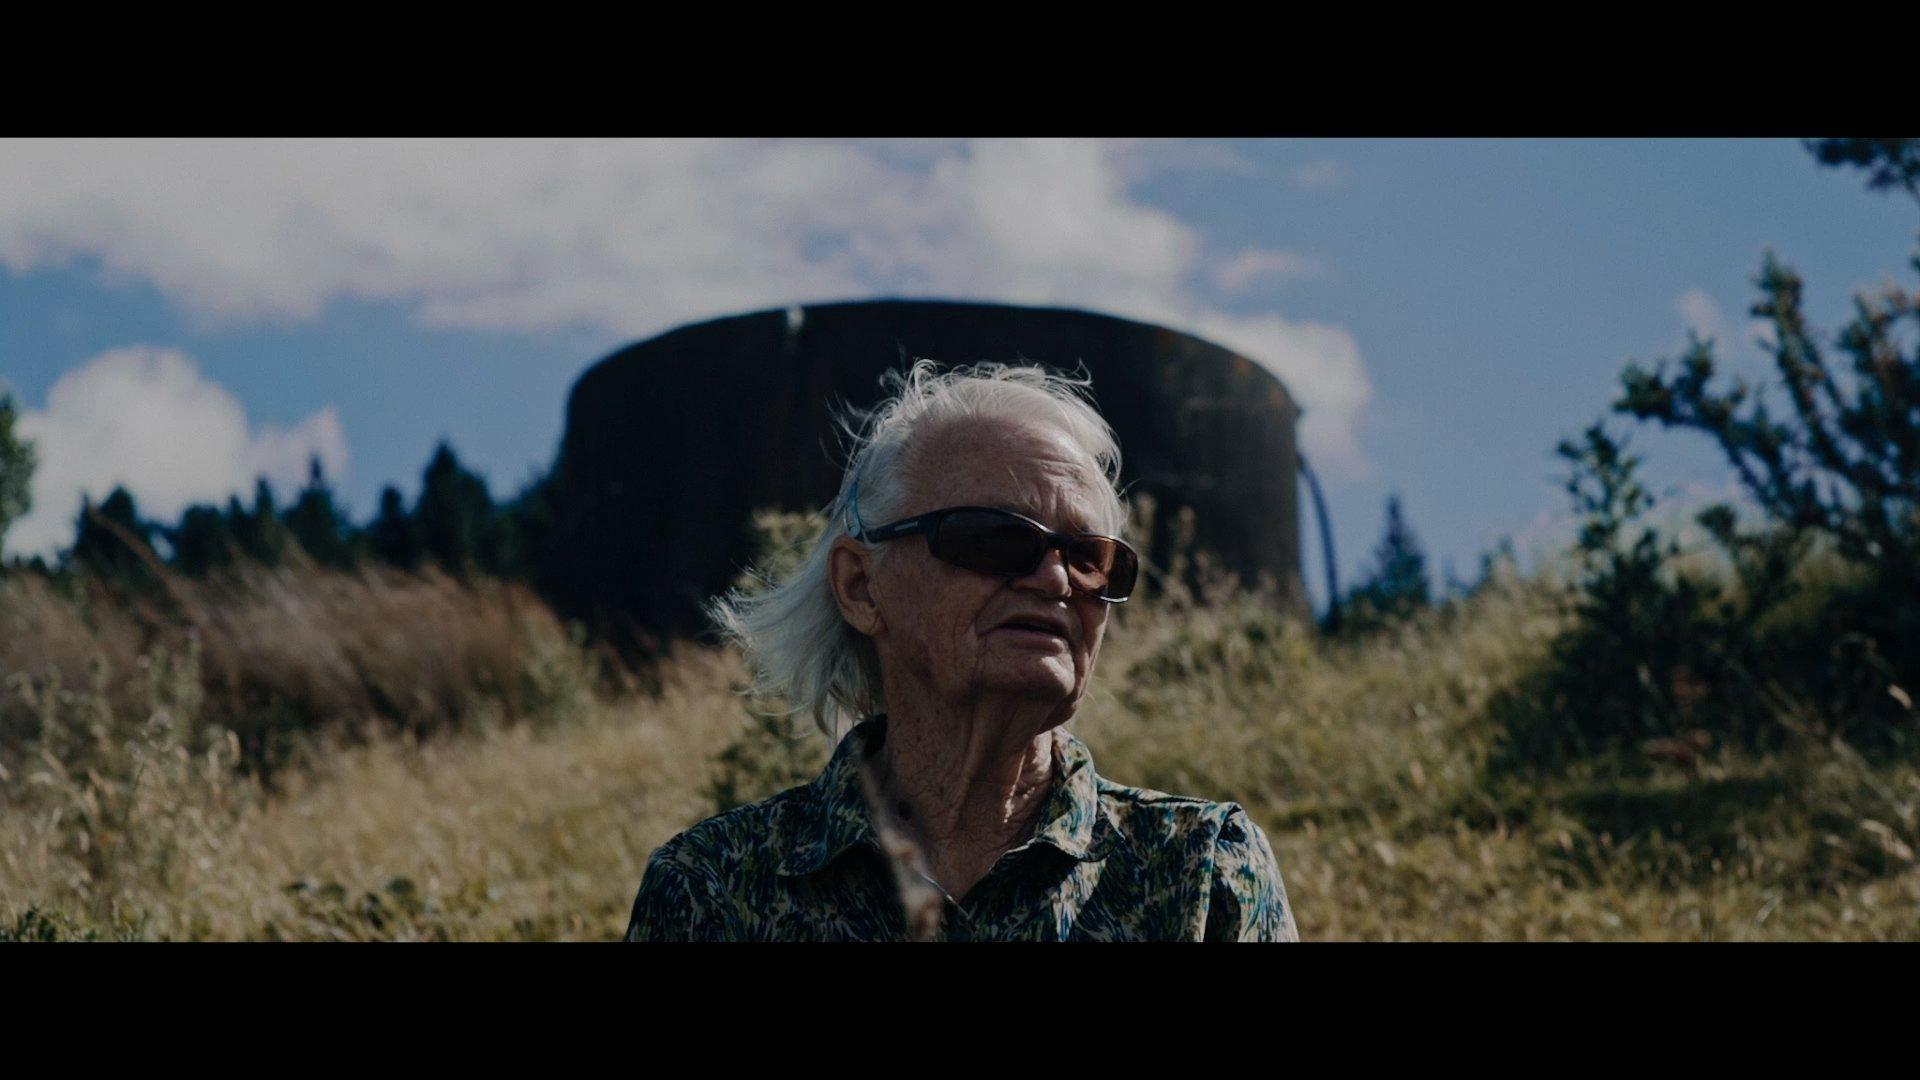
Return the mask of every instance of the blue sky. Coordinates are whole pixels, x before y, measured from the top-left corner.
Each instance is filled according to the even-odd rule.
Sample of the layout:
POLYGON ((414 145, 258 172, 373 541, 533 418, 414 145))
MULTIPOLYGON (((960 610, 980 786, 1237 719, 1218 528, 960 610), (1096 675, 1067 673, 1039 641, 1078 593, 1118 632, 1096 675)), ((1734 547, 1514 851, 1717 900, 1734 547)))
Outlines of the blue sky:
MULTIPOLYGON (((80 494, 125 482, 157 514, 247 488, 263 472, 289 495, 317 452, 359 518, 389 481, 411 494, 434 442, 444 436, 505 495, 552 462, 571 380, 611 349, 690 320, 792 303, 902 294, 1070 305, 1157 321, 1222 341, 1276 370, 1308 411, 1302 439, 1326 479, 1345 580, 1360 574, 1381 529, 1384 497, 1398 491, 1435 567, 1468 576, 1500 536, 1543 551, 1571 534, 1553 444, 1604 413, 1625 363, 1677 354, 1690 326, 1720 337, 1736 370, 1765 371, 1747 311, 1762 252, 1770 246, 1805 276, 1815 325, 1836 329, 1854 291, 1902 275, 1920 232, 1920 209, 1906 197, 1866 192, 1861 174, 1822 169, 1791 140, 1414 140, 755 142, 0 143, 0 380, 20 398, 45 460, 33 515, 6 538, 10 552, 64 545, 80 494)), ((1699 441, 1647 431, 1636 436, 1658 490, 1678 506, 1729 490, 1729 473, 1699 441)))

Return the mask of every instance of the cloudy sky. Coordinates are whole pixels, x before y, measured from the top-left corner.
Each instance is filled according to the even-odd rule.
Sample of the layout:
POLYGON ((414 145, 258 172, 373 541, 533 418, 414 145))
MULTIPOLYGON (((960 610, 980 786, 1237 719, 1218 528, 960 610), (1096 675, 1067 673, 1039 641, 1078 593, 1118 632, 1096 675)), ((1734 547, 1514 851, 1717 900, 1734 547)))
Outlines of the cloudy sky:
MULTIPOLYGON (((682 323, 756 308, 877 296, 923 296, 1076 306, 1173 325, 1241 351, 1276 372, 1306 409, 1301 440, 1327 482, 1344 577, 1361 572, 1380 531, 1384 497, 1398 491, 1439 572, 1466 574, 1502 535, 1534 547, 1565 537, 1565 500, 1551 447, 1605 411, 1623 363, 1675 354, 1690 327, 1721 339, 1735 367, 1759 371, 1749 283, 1769 245, 1806 275, 1815 322, 1836 327, 1853 291, 1904 267, 1920 227, 1913 201, 1865 192, 1858 174, 1819 169, 1796 143, 1780 141, 751 141, 0 142, 0 384, 19 397, 41 456, 33 514, 6 537, 9 552, 49 552, 69 542, 80 495, 127 483, 152 516, 249 489, 260 474, 291 494, 317 453, 359 518, 389 481, 411 494, 434 442, 444 436, 505 495, 551 464, 570 382, 607 351, 682 323)), ((1649 433, 1641 439, 1662 490, 1683 499, 1725 489, 1728 476, 1706 447, 1649 433)))

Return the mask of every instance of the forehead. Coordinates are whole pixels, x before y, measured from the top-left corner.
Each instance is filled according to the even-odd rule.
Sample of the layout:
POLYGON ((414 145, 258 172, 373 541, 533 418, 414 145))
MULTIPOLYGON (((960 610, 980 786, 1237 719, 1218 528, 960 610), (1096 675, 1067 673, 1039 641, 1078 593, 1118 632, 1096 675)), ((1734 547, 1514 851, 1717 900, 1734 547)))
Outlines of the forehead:
POLYGON ((909 513, 919 513, 945 506, 974 505, 1005 508, 1031 516, 1054 528, 1086 529, 1105 525, 1102 501, 1096 493, 1104 483, 1094 462, 1063 432, 1045 425, 996 420, 955 420, 929 432, 914 454, 915 504, 909 513))

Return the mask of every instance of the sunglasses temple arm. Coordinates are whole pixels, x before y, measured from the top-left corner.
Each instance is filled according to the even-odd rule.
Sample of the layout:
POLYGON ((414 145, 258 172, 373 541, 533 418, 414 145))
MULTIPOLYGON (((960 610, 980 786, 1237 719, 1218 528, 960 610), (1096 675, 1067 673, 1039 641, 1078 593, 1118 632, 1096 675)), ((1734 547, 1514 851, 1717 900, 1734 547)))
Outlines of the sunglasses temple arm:
POLYGON ((845 524, 849 535, 858 540, 866 540, 865 532, 860 522, 857 504, 858 482, 856 478, 850 486, 848 497, 845 508, 845 524))

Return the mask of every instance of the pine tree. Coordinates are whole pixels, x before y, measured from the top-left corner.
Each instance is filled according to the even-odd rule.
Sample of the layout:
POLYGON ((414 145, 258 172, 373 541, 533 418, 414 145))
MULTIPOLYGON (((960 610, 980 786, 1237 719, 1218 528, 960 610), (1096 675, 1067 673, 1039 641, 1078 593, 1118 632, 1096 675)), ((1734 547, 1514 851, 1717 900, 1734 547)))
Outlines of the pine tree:
POLYGON ((292 537, 314 560, 322 565, 340 568, 351 567, 355 555, 349 541, 348 526, 338 513, 318 455, 310 456, 308 482, 291 509, 286 513, 284 521, 292 537))
POLYGON ((555 518, 550 487, 543 477, 534 477, 512 501, 499 508, 484 538, 482 568, 498 577, 532 580, 544 556, 555 518))
POLYGON ((4 552, 5 534, 12 523, 24 517, 31 508, 31 478, 36 465, 36 454, 32 443, 19 437, 15 432, 18 410, 11 395, 0 395, 0 552, 4 552))
POLYGON ((1395 495, 1387 499, 1385 528, 1382 540, 1374 553, 1374 566, 1369 575, 1350 595, 1349 606, 1367 609, 1380 617, 1399 618, 1428 606, 1431 601, 1431 587, 1424 553, 1415 535, 1406 522, 1399 497, 1395 495))
POLYGON ((194 577, 201 577, 218 568, 231 565, 238 554, 238 545, 225 517, 217 506, 195 505, 187 508, 183 513, 178 526, 165 532, 172 551, 172 565, 181 572, 194 577))
POLYGON ((484 480, 462 467, 449 444, 442 440, 425 470, 421 497, 415 515, 424 552, 451 573, 464 574, 482 566, 488 535, 495 515, 493 503, 484 480))
POLYGON ((89 498, 83 498, 83 507, 76 521, 75 543, 68 553, 69 564, 86 569, 101 577, 131 582, 146 577, 155 526, 141 520, 135 499, 124 487, 116 486, 105 500, 96 507, 89 498))
POLYGON ((249 514, 237 495, 230 495, 223 513, 223 521, 226 534, 233 544, 236 555, 248 554, 241 538, 249 531, 249 514))
POLYGON ((292 539, 277 510, 273 492, 263 476, 257 482, 254 502, 251 510, 242 509, 237 498, 230 500, 228 514, 230 527, 241 551, 263 565, 271 567, 279 565, 292 539))
POLYGON ((422 550, 416 524, 407 511, 402 495, 395 487, 388 484, 381 493, 377 515, 364 531, 364 541, 370 554, 389 565, 404 569, 413 569, 420 562, 422 550))

